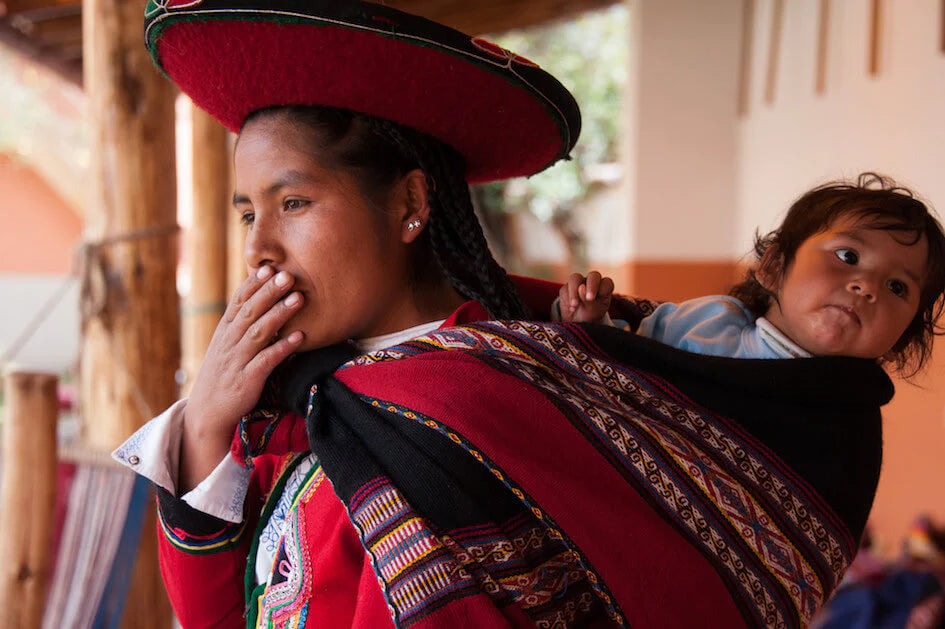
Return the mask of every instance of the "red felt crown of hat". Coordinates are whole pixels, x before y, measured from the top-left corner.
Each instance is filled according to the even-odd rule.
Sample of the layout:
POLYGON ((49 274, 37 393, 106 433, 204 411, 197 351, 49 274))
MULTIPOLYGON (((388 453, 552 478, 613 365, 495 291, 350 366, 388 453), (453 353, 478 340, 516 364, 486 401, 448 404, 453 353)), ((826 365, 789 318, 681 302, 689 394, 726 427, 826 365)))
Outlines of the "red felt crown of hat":
POLYGON ((260 0, 148 0, 145 16, 145 42, 156 65, 202 108, 235 133, 253 110, 280 105, 322 105, 348 109, 397 122, 428 134, 460 151, 467 160, 467 177, 472 183, 531 175, 568 156, 580 131, 580 112, 572 95, 556 79, 533 63, 495 45, 422 18, 370 3, 345 0, 279 0, 263 4, 260 0))

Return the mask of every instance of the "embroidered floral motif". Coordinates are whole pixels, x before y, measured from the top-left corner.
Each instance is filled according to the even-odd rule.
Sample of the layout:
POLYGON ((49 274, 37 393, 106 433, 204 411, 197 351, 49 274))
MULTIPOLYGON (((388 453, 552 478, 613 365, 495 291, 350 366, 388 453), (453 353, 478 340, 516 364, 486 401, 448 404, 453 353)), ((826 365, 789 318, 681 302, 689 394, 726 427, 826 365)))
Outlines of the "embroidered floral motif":
POLYGON ((145 10, 145 16, 150 17, 154 14, 160 11, 168 11, 177 10, 185 8, 190 8, 200 4, 205 0, 149 0, 145 10))
POLYGON ((305 505, 325 478, 324 472, 320 468, 300 490, 285 522, 282 538, 275 557, 270 583, 260 599, 257 626, 276 629, 296 629, 304 626, 308 611, 308 603, 312 593, 313 567, 309 548, 306 542, 306 532, 305 505))
POLYGON ((473 37, 471 42, 477 49, 496 59, 505 63, 506 67, 511 67, 513 62, 535 68, 540 66, 528 59, 510 51, 500 46, 481 37, 473 37))

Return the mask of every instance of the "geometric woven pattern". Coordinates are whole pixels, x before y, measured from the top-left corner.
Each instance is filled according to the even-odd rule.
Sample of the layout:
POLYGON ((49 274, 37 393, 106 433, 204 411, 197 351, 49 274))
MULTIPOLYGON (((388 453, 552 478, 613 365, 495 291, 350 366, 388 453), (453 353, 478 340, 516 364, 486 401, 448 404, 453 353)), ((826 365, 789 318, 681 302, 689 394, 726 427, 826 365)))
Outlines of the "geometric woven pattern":
POLYGON ((513 321, 480 323, 440 330, 408 343, 354 359, 353 365, 394 360, 434 350, 474 351, 481 359, 542 389, 596 448, 715 566, 741 610, 755 625, 773 627, 806 626, 840 580, 855 551, 851 537, 828 518, 810 488, 741 428, 688 400, 665 381, 599 356, 577 327, 513 321))
POLYGON ((383 587, 397 626, 407 627, 449 602, 465 596, 486 593, 499 608, 516 604, 542 629, 561 628, 580 626, 604 612, 586 577, 587 572, 576 553, 571 552, 557 535, 527 512, 500 526, 480 526, 436 535, 427 521, 414 511, 388 479, 382 477, 366 484, 352 499, 348 511, 359 532, 383 587))

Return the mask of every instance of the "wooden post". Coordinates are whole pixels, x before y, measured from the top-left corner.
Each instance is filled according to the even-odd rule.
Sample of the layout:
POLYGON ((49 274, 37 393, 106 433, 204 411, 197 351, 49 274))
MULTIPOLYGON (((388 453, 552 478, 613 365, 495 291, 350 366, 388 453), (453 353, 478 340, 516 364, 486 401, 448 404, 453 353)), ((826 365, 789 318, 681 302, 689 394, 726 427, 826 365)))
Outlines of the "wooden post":
POLYGON ((3 426, 2 457, 2 490, 0 494, 0 554, 3 558, 0 580, 0 607, 3 611, 3 626, 14 629, 38 627, 42 619, 52 566, 51 541, 56 492, 56 428, 58 415, 57 378, 52 374, 8 373, 4 377, 5 420, 3 426))
MULTIPOLYGON (((178 395, 174 375, 180 362, 179 301, 176 289, 176 212, 174 88, 153 66, 142 43, 143 3, 123 0, 83 0, 83 58, 91 141, 89 203, 85 213, 87 242, 102 244, 89 249, 84 264, 82 303, 83 309, 80 378, 80 410, 90 447, 110 451, 152 416, 172 403, 178 395)), ((170 627, 172 616, 157 566, 153 506, 147 515, 122 627, 164 629, 170 627)))
POLYGON ((228 156, 228 140, 225 128, 204 111, 192 106, 193 136, 193 214, 191 228, 187 238, 188 256, 191 267, 191 291, 183 310, 183 366, 187 374, 185 393, 189 391, 227 301, 227 249, 228 213, 235 213, 230 210, 232 190, 229 184, 230 172, 228 156))
MULTIPOLYGON (((232 297, 238 287, 247 278, 247 273, 244 253, 245 235, 246 231, 236 211, 231 207, 228 215, 227 254, 227 298, 232 297)), ((229 192, 235 191, 235 175, 233 158, 228 161, 229 171, 229 192)), ((235 143, 231 141, 230 146, 233 147, 235 143)), ((231 148, 230 155, 234 152, 231 148)))

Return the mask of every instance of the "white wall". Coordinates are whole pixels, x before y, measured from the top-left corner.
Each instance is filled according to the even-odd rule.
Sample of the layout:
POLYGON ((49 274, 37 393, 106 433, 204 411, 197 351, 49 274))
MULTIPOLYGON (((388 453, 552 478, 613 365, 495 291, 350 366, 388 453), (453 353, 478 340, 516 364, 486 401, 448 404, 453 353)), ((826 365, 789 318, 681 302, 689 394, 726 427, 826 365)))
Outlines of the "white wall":
POLYGON ((638 83, 628 90, 628 113, 633 119, 629 125, 630 152, 631 210, 635 218, 630 259, 713 260, 731 257, 736 194, 737 88, 741 26, 741 0, 635 0, 630 4, 632 71, 628 78, 638 83))
POLYGON ((852 177, 864 170, 875 170, 890 175, 945 212, 945 54, 941 50, 941 2, 937 0, 887 0, 884 4, 879 76, 868 75, 870 2, 863 0, 838 0, 831 3, 826 94, 818 95, 814 90, 819 1, 813 0, 786 1, 776 99, 771 106, 762 102, 773 0, 758 0, 754 37, 752 96, 749 115, 741 120, 738 131, 737 208, 735 240, 746 248, 757 226, 764 230, 774 228, 792 200, 811 186, 840 177, 852 177))
POLYGON ((21 338, 25 338, 41 313, 47 313, 40 325, 28 336, 29 340, 17 350, 6 367, 29 371, 61 373, 72 368, 78 358, 79 325, 78 282, 65 275, 40 275, 0 273, 0 353, 0 357, 6 358, 8 353, 21 338))

